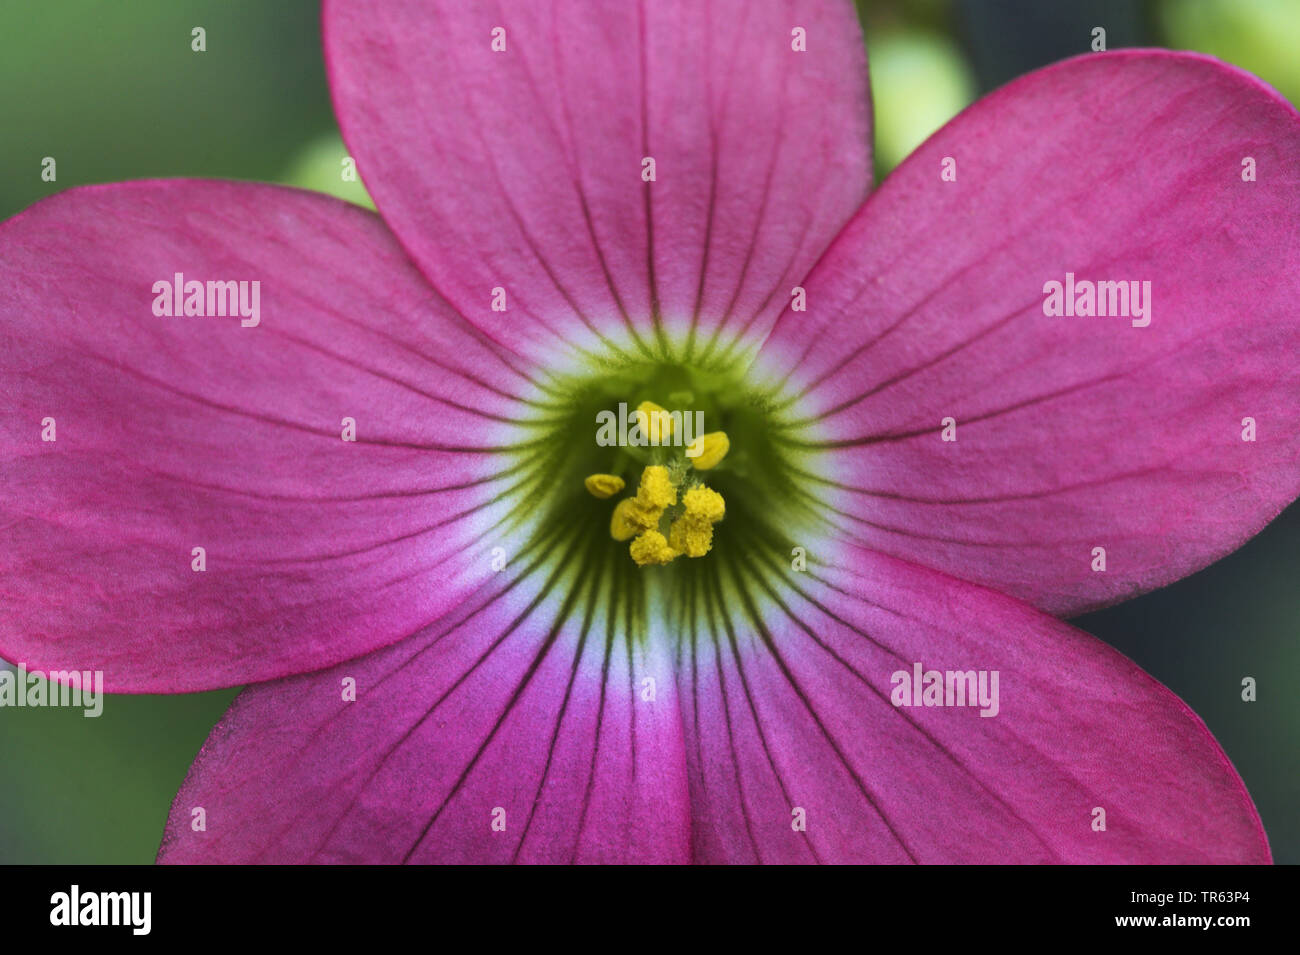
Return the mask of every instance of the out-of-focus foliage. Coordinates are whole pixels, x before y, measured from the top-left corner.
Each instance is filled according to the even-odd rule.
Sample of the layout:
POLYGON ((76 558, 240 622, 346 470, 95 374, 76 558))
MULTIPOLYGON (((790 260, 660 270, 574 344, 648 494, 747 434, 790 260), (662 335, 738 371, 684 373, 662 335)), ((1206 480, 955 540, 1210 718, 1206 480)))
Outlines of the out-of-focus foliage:
POLYGON ((0 0, 0 217, 8 216, 34 201, 74 185, 132 178, 202 176, 275 180, 301 145, 334 126, 320 48, 318 2, 303 0, 0 0), (57 160, 57 182, 41 180, 42 158, 57 160), (192 50, 194 28, 205 30, 205 52, 192 50))
POLYGON ((1164 0, 1158 5, 1159 21, 1168 46, 1208 53, 1260 76, 1295 104, 1300 105, 1300 0, 1164 0))
POLYGON ((278 179, 283 183, 326 193, 359 205, 374 209, 374 204, 356 172, 355 164, 345 145, 336 130, 321 135, 304 146, 297 154, 278 179), (349 173, 353 174, 353 178, 346 178, 349 173))
POLYGON ((928 137, 975 98, 975 85, 960 50, 953 41, 941 35, 913 28, 906 28, 887 32, 878 37, 868 37, 870 73, 873 94, 876 164, 880 170, 891 170, 928 137))

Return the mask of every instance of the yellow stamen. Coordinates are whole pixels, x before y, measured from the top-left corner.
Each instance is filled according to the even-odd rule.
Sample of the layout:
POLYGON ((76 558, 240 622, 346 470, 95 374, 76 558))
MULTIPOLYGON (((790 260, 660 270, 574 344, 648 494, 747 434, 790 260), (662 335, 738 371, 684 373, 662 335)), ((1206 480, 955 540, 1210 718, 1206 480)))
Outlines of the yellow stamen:
POLYGON ((583 480, 586 490, 593 496, 599 499, 606 499, 611 497, 624 489, 625 483, 623 479, 615 475, 600 473, 590 475, 583 480))
POLYGON ((664 535, 656 530, 647 530, 635 539, 630 546, 630 553, 634 561, 640 566, 655 564, 661 565, 669 563, 678 556, 678 552, 671 547, 664 535))
POLYGON ((703 435, 695 439, 688 447, 686 451, 687 458, 697 470, 708 470, 717 466, 723 459, 729 451, 730 443, 728 436, 725 432, 719 431, 703 435))
POLYGON ((701 521, 684 515, 672 523, 667 541, 671 547, 691 558, 703 557, 711 548, 713 533, 712 525, 706 521, 701 521))
POLYGON ((648 401, 643 401, 638 406, 635 413, 640 428, 647 436, 652 444, 663 444, 669 436, 673 433, 674 427, 670 413, 664 408, 655 403, 648 401))
POLYGON ((626 498, 617 504, 611 517, 610 532, 614 540, 619 541, 630 540, 645 529, 639 518, 639 511, 634 498, 626 498))
POLYGON ((672 483, 666 466, 647 466, 643 471, 636 496, 624 499, 617 504, 611 517, 610 534, 616 540, 627 540, 643 532, 656 529, 665 510, 677 502, 677 489, 672 483))
MULTIPOLYGON (((704 556, 712 547, 713 525, 725 517, 725 501, 717 491, 702 485, 692 486, 681 495, 682 510, 669 526, 667 536, 658 528, 665 512, 678 504, 678 488, 672 481, 673 472, 662 464, 644 467, 635 497, 627 497, 617 503, 611 516, 610 535, 617 541, 631 541, 629 553, 638 566, 664 565, 683 555, 693 558, 704 556)), ((609 475, 596 474, 587 479, 588 488, 594 495, 602 487, 599 479, 608 478, 621 484, 620 480, 609 475)))
POLYGON ((725 514, 725 502, 721 495, 716 491, 704 486, 697 486, 687 491, 683 497, 683 503, 685 507, 687 516, 711 524, 721 521, 725 514))
POLYGON ((696 486, 687 491, 682 499, 686 512, 675 520, 670 528, 668 540, 671 547, 691 558, 701 557, 711 549, 713 536, 713 525, 725 516, 725 501, 719 493, 705 486, 696 486))
POLYGON ((657 510, 661 514, 664 509, 677 503, 677 488, 671 483, 668 468, 658 465, 645 467, 641 477, 636 500, 645 510, 657 510))

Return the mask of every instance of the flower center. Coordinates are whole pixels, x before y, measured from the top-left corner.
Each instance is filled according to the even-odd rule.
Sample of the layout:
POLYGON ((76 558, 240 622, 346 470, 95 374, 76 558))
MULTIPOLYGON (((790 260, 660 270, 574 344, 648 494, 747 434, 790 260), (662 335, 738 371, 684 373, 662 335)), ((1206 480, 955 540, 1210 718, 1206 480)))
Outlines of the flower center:
POLYGON ((485 541, 512 577, 508 587, 523 614, 541 601, 556 600, 560 616, 583 633, 604 631, 606 640, 642 646, 656 639, 725 639, 727 606, 752 617, 761 630, 762 613, 792 588, 807 586, 821 561, 835 561, 840 517, 835 476, 814 440, 824 438, 790 384, 746 360, 682 361, 680 349, 665 348, 659 355, 594 357, 575 370, 530 373, 533 386, 521 399, 525 410, 490 438, 497 450, 491 496, 481 507, 485 541))
MULTIPOLYGON (((646 400, 637 407, 630 435, 631 447, 652 447, 655 462, 642 468, 636 495, 619 500, 610 519, 610 536, 618 542, 631 540, 629 554, 638 565, 666 564, 680 556, 695 558, 704 556, 712 548, 713 526, 725 516, 724 497, 704 484, 702 474, 720 466, 731 446, 725 430, 691 436, 692 424, 703 418, 702 412, 669 411, 656 403, 646 400)), ((598 473, 587 476, 584 486, 597 499, 607 499, 623 490, 627 482, 618 474, 598 473)), ((607 418, 605 427, 611 432, 615 421, 607 418)))
POLYGON ((747 382, 738 368, 727 366, 692 366, 665 360, 600 364, 588 374, 546 380, 531 403, 537 409, 510 469, 512 520, 533 525, 533 539, 557 542, 581 538, 579 563, 590 573, 607 560, 622 563, 633 571, 671 564, 675 567, 712 562, 722 549, 728 558, 766 556, 788 563, 791 548, 805 544, 822 512, 817 486, 806 480, 797 449, 791 449, 773 412, 774 397, 747 382))

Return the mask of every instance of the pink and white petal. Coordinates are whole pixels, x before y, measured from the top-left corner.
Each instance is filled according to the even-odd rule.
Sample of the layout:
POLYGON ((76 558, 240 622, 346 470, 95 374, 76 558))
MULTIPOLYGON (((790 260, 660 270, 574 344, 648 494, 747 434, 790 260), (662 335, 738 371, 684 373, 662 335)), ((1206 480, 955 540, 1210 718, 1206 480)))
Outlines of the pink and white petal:
POLYGON ((331 86, 341 126, 376 205, 434 286, 469 319, 498 341, 547 351, 549 362, 595 347, 662 354, 668 344, 698 356, 757 347, 796 285, 865 197, 871 181, 869 101, 864 49, 853 3, 843 0, 806 5, 784 0, 494 2, 490 0, 329 0, 324 7, 325 43, 331 86), (507 312, 492 311, 493 289, 504 289, 507 312), (655 181, 642 181, 647 156, 655 160, 655 181), (805 31, 806 51, 797 51, 796 29, 805 31))
POLYGON ((1264 863, 1270 857, 1256 812, 1238 776, 1207 729, 1182 701, 1123 656, 1090 636, 1011 598, 884 555, 849 549, 829 564, 793 574, 778 564, 749 565, 737 575, 720 571, 730 623, 699 626, 678 659, 691 789, 695 860, 700 862, 965 863, 1264 863), (977 706, 895 706, 890 696, 919 661, 925 670, 998 673, 996 713, 985 718, 977 706))
POLYGON ((399 640, 438 618, 492 574, 486 554, 510 483, 492 449, 512 432, 525 382, 499 354, 434 296, 377 216, 336 200, 284 188, 224 182, 166 181, 75 189, 45 201, 0 226, 0 486, 0 595, 0 656, 44 669, 101 669, 112 692, 180 692, 239 684, 322 668, 399 640), (259 324, 244 328, 241 318, 155 315, 154 282, 172 283, 177 272, 188 281, 259 282, 259 324), (344 441, 345 418, 355 421, 355 441, 344 441))
POLYGON ((690 839, 683 741, 670 658, 658 640, 629 644, 610 593, 612 563, 579 584, 541 549, 438 624, 392 647, 329 670, 251 688, 239 696, 203 748, 174 802, 158 860, 167 863, 536 863, 688 862, 690 839), (347 680, 355 681, 355 701, 344 700, 347 680), (193 825, 198 808, 204 809, 205 831, 193 825))
POLYGON ((810 451, 811 485, 859 540, 879 550, 1020 596, 1053 613, 1069 614, 1115 602, 1183 577, 1240 546, 1300 493, 1300 434, 1294 426, 1300 401, 1300 238, 1300 117, 1283 99, 1252 76, 1203 56, 1169 52, 1125 51, 1077 58, 1025 76, 977 103, 932 137, 882 185, 829 251, 808 281, 808 312, 783 315, 757 364, 800 397, 787 408, 794 445, 810 451), (1045 283, 1066 281, 1067 272, 1081 280, 1150 282, 1149 326, 1139 317, 1048 317, 1045 283), (940 178, 948 159, 955 161, 956 181, 940 178), (954 419, 956 441, 942 440, 947 418, 954 419), (1095 547, 1105 550, 1105 571, 1094 570, 1095 547))

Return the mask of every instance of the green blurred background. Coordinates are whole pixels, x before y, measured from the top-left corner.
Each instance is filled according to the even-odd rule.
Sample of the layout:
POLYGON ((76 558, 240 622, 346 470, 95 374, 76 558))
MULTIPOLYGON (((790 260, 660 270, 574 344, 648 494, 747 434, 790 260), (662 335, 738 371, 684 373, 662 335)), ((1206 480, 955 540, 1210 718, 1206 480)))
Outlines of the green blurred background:
MULTIPOLYGON (((207 176, 287 182, 368 202, 362 188, 339 181, 344 151, 332 114, 321 55, 317 3, 306 0, 0 0, 0 219, 72 185, 156 176, 207 176), (57 182, 41 181, 41 161, 48 155, 57 159, 57 182), (206 53, 191 51, 191 29, 206 29, 206 53)), ((1300 0, 1075 0, 860 0, 871 57, 877 128, 877 173, 883 176, 928 134, 982 93, 1030 69, 1089 50, 1094 26, 1106 28, 1108 46, 1165 46, 1213 54, 1255 73, 1300 104, 1300 0)), ((1262 816, 1277 862, 1299 862, 1300 724, 1292 682, 1299 673, 1300 507, 1294 506, 1241 551, 1179 584, 1075 622, 1129 655, 1186 700, 1211 728, 1246 781, 1262 816), (1258 702, 1240 701, 1241 677, 1258 679, 1258 702)), ((99 720, 70 709, 0 709, 0 863, 147 863, 153 859, 171 799, 208 732, 236 693, 229 690, 198 695, 109 697, 99 720)))

